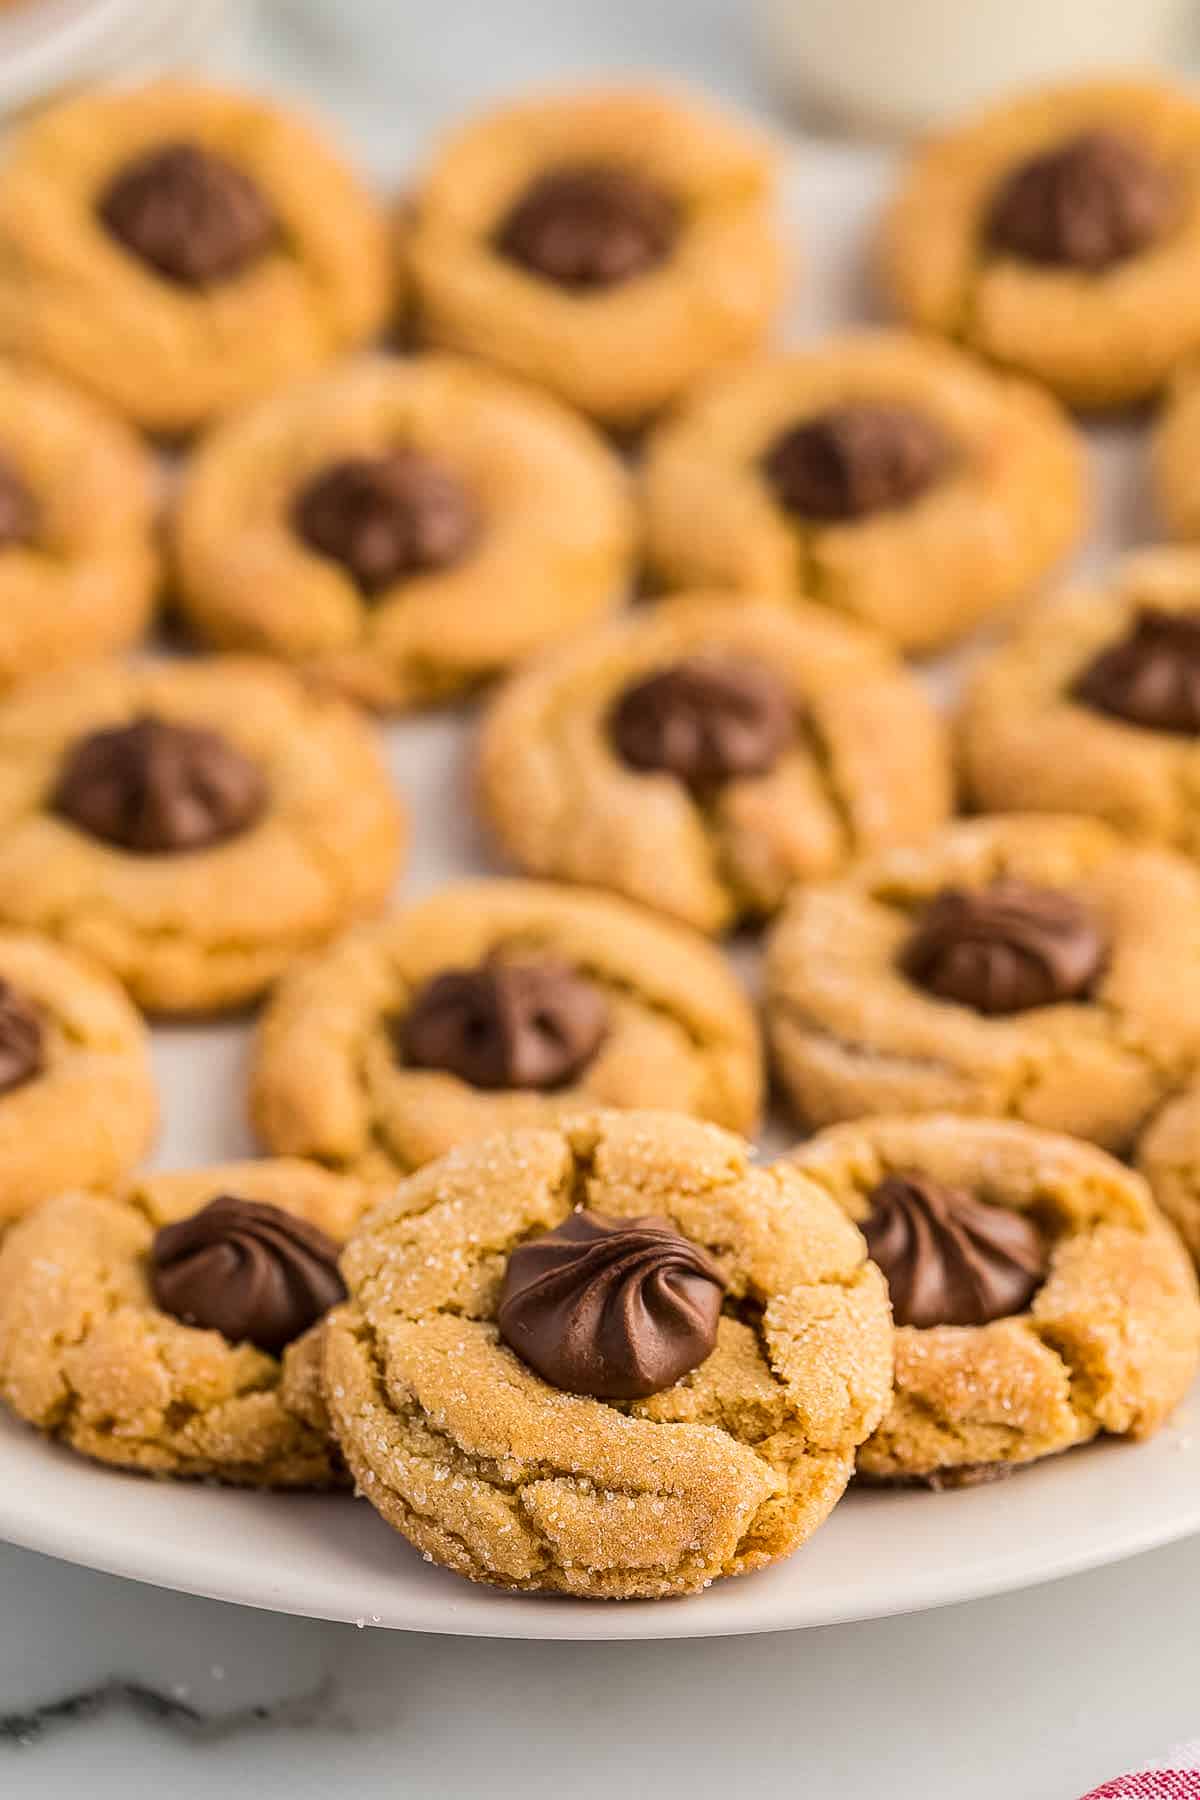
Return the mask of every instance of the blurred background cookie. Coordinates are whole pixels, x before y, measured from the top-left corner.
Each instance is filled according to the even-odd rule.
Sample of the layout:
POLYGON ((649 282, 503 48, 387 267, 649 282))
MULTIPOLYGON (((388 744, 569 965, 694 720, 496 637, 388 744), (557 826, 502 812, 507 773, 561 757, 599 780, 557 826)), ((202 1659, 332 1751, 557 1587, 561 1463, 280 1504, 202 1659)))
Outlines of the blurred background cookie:
POLYGON ((269 400, 216 431, 200 448, 186 471, 173 522, 178 599, 197 636, 224 649, 251 649, 279 657, 374 706, 390 710, 427 703, 464 689, 621 604, 632 581, 634 517, 626 476, 616 457, 585 423, 549 398, 463 358, 434 355, 391 360, 368 358, 269 400))
POLYGON ((505 850, 528 871, 612 888, 711 933, 776 910, 794 881, 831 875, 861 852, 920 835, 942 823, 951 809, 952 783, 945 727, 918 685, 874 637, 805 601, 787 605, 730 594, 673 598, 582 636, 513 678, 485 714, 477 770, 482 809, 505 850))
POLYGON ((158 1120, 158 1097, 151 1065, 149 1039, 141 1019, 117 983, 96 966, 41 936, 0 930, 0 1230, 48 1198, 70 1187, 106 1187, 127 1175, 150 1149, 158 1120))
POLYGON ((1200 871, 1172 852, 1126 843, 1094 819, 1017 815, 953 825, 922 842, 869 857, 841 881, 798 890, 769 941, 766 977, 768 1022, 779 1079, 801 1119, 814 1126, 881 1113, 949 1111, 1008 1118, 1073 1134, 1114 1150, 1128 1149, 1151 1112, 1185 1078, 1200 1054, 1200 871))
POLYGON ((978 670, 967 690, 960 723, 961 758, 969 796, 981 811, 1073 812, 1102 818, 1120 830, 1200 857, 1200 550, 1154 550, 1129 557, 1108 578, 1040 607, 978 670))
POLYGON ((784 254, 772 214, 772 158, 764 137, 699 97, 638 87, 571 90, 517 101, 468 121, 442 140, 417 187, 409 242, 418 332, 423 341, 471 352, 538 383, 609 426, 634 428, 677 397, 706 370, 761 343, 782 293, 784 254))
POLYGON ((251 1080, 252 1117, 266 1145, 278 1152, 301 1154, 378 1178, 416 1168, 468 1138, 512 1126, 551 1123, 583 1105, 670 1108, 745 1131, 754 1128, 762 1099, 761 1055, 755 1017, 732 971, 717 952, 696 936, 631 903, 602 894, 522 881, 480 880, 457 883, 345 937, 328 951, 297 966, 277 987, 260 1024, 251 1080))
POLYGON ((140 442, 124 424, 70 386, 30 369, 0 360, 0 691, 64 664, 88 661, 134 644, 151 620, 161 577, 157 529, 159 472, 140 442))
POLYGON ((305 120, 262 96, 177 79, 140 88, 84 91, 49 108, 19 132, 0 171, 0 348, 44 363, 89 390, 136 423, 161 433, 183 433, 306 372, 380 330, 392 301, 393 274, 385 214, 356 174, 305 120))
POLYGON ((1113 77, 1061 85, 1009 97, 915 151, 885 216, 879 249, 881 277, 891 302, 910 323, 958 340, 1006 366, 1038 378, 1072 405, 1093 408, 1127 405, 1157 393, 1183 358, 1200 345, 1200 103, 1185 89, 1163 80, 1113 77))
POLYGON ((109 967, 145 1009, 175 1013, 215 1011, 245 1003, 260 991, 296 956, 382 903, 395 872, 404 835, 403 810, 368 725, 341 701, 313 696, 287 671, 262 660, 230 658, 90 667, 46 679, 0 705, 0 920, 45 932, 109 967))
POLYGON ((649 444, 644 475, 647 555, 654 578, 665 588, 716 586, 811 600, 876 629, 906 652, 926 653, 953 643, 1026 594, 1072 546, 1084 526, 1085 488, 1081 446, 1052 400, 1031 385, 997 376, 960 352, 902 332, 860 332, 748 362, 707 382, 662 425, 649 444))

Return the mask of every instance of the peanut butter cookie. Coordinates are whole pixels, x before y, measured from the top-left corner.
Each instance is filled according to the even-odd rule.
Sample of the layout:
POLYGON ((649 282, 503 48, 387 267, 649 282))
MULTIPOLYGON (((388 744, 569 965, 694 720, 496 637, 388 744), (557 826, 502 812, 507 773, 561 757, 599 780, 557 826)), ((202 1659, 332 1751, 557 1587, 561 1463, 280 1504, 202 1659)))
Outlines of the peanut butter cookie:
POLYGON ((389 311, 393 278, 386 220, 356 177, 308 124, 261 97, 180 81, 163 81, 143 88, 94 90, 52 106, 19 134, 0 173, 0 347, 43 362, 109 402, 122 414, 156 432, 183 433, 272 389, 375 334, 389 311))
POLYGON ((996 375, 955 350, 904 333, 858 332, 809 348, 761 358, 711 379, 651 439, 644 478, 648 559, 663 587, 712 586, 809 600, 873 626, 898 647, 917 653, 939 650, 1019 598, 1065 554, 1083 527, 1084 479, 1080 445, 1053 400, 1028 384, 996 375))
POLYGON ((1200 550, 1155 550, 1127 558, 1108 583, 1045 606, 979 669, 968 692, 960 729, 962 760, 971 796, 981 810, 1071 812, 1093 815, 1134 836, 1172 846, 1200 858, 1200 550))
POLYGON ((726 596, 696 595, 668 601, 597 629, 514 676, 485 719, 479 765, 482 806, 505 849, 533 873, 608 886, 710 933, 777 908, 793 881, 832 875, 857 853, 918 836, 942 824, 951 809, 951 777, 944 725, 919 687, 874 637, 803 602, 788 606, 726 596))
POLYGON ((262 990, 296 955, 322 943, 351 919, 382 904, 394 872, 401 840, 401 814, 382 757, 366 724, 342 701, 316 698, 286 671, 266 662, 229 658, 128 666, 100 664, 44 679, 0 704, 0 921, 41 930, 108 967, 147 1009, 168 1012, 206 1011, 240 1004, 262 990))
POLYGON ((406 360, 371 358, 268 401, 211 435, 189 467, 174 520, 179 598, 198 635, 223 648, 252 649, 283 657, 375 706, 401 709, 458 691, 609 610, 623 599, 631 582, 634 525, 626 477, 616 457, 586 425, 550 399, 464 359, 434 355, 406 360))
POLYGON ((59 666, 120 650, 139 637, 149 620, 159 579, 159 560, 154 541, 155 473, 151 460, 133 433, 90 401, 48 377, 0 361, 0 691, 59 666))
POLYGON ((143 1022, 120 988, 107 974, 44 938, 0 930, 0 1229, 70 1185, 106 1186, 124 1176, 150 1148, 159 1110, 143 1022))
POLYGON ((1148 1116, 1200 1060, 1200 871, 1170 851, 1127 845, 1096 820, 1015 816, 952 826, 920 845, 882 852, 859 865, 842 881, 798 891, 776 927, 767 955, 768 1018, 780 1077, 799 1114, 814 1126, 879 1113, 948 1111, 1005 1117, 1073 1134, 1118 1151, 1130 1145, 1148 1116))
POLYGON ((791 1165, 831 1196, 858 1223, 887 1281, 895 1317, 895 1395, 890 1412, 858 1453, 859 1473, 875 1481, 915 1481, 935 1487, 964 1485, 1085 1443, 1101 1434, 1146 1439, 1160 1427, 1186 1392, 1200 1360, 1200 1301, 1194 1276, 1174 1231, 1153 1206, 1145 1181, 1096 1148, 1009 1122, 942 1117, 885 1118, 834 1127, 798 1150, 791 1165))
POLYGON ((1157 1203, 1178 1229, 1195 1261, 1200 1265, 1200 1084, 1193 1083, 1179 1094, 1171 1098, 1151 1122, 1138 1145, 1137 1163, 1150 1185, 1157 1203))
POLYGON ((1200 104, 1186 91, 1156 80, 1110 79, 1053 87, 1004 102, 918 149, 885 216, 880 247, 882 281, 896 307, 913 325, 945 334, 1045 383, 1070 403, 1089 408, 1129 404, 1157 392, 1183 357, 1200 347, 1200 104))
POLYGON ((335 1265, 338 1247, 380 1192, 304 1163, 280 1159, 145 1176, 114 1193, 76 1191, 57 1195, 11 1230, 0 1249, 0 1396, 19 1417, 89 1458, 142 1472, 265 1487, 317 1487, 344 1479, 320 1395, 316 1323, 345 1293, 335 1265))
POLYGON ((550 1124, 582 1106, 661 1106, 748 1131, 757 1123, 762 1083, 758 1034, 750 1006, 720 955, 692 934, 624 901, 600 894, 517 881, 481 880, 452 885, 374 925, 364 926, 288 973, 274 993, 261 1023, 252 1080, 252 1111, 258 1131, 273 1151, 300 1154, 377 1179, 419 1167, 464 1140, 509 1127, 550 1124))
POLYGON ((408 1179, 351 1240, 341 1262, 350 1297, 324 1328, 324 1381, 334 1429, 362 1494, 428 1558, 478 1582, 597 1598, 681 1595, 788 1555, 826 1519, 852 1472, 856 1447, 887 1411, 892 1339, 884 1285, 857 1231, 821 1191, 787 1166, 756 1167, 739 1138, 672 1114, 578 1115, 551 1129, 522 1129, 466 1146, 408 1179))
POLYGON ((707 369, 760 343, 782 290, 782 255, 771 217, 771 159, 760 137, 696 99, 634 88, 573 92, 516 102, 463 126, 442 145, 417 193, 409 240, 419 330, 428 342, 471 352, 551 389, 568 402, 609 425, 632 428, 673 400, 707 369))
POLYGON ((1170 537, 1192 542, 1200 538, 1200 456, 1200 359, 1193 359, 1178 370, 1173 379, 1152 439, 1153 488, 1158 509, 1170 537))

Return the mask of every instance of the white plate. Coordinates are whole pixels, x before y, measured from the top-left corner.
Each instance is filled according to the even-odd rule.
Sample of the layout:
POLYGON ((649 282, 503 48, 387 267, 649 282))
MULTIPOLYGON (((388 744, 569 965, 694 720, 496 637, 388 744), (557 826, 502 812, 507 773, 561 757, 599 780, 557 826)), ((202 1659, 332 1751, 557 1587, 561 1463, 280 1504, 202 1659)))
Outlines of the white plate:
MULTIPOLYGON (((159 1483, 90 1466, 0 1418, 0 1536, 23 1546, 150 1583, 284 1612, 447 1634, 570 1639, 690 1637, 780 1630, 881 1616, 975 1598, 1074 1573, 1200 1532, 1200 1395, 1198 1391, 1165 1432, 1147 1446, 1102 1443, 996 1484, 961 1493, 867 1492, 850 1494, 808 1546, 785 1564, 681 1602, 607 1604, 513 1596, 475 1587, 425 1563, 362 1503, 335 1496, 273 1496, 159 1483)), ((808 145, 797 153, 787 198, 804 229, 807 277, 792 323, 797 334, 865 315, 861 270, 865 227, 887 171, 879 155, 808 145)), ((488 867, 467 799, 468 726, 462 716, 443 714, 392 726, 387 733, 393 769, 412 809, 415 839, 402 890, 412 897, 453 876, 488 867)), ((153 1039, 167 1117, 158 1159, 167 1168, 251 1153, 242 1102, 248 1029, 244 1024, 157 1029, 153 1039)), ((1134 429, 1108 429, 1094 439, 1100 511, 1084 561, 1099 561, 1143 530, 1141 443, 1134 429)), ((359 118, 359 137, 368 156, 382 139, 359 118)), ((954 670, 941 669, 931 678, 943 694, 954 686, 954 670)), ((776 1124, 772 1147, 787 1143, 787 1127, 776 1124)), ((375 156, 394 175, 393 156, 375 156)))
POLYGON ((1089 1569, 1200 1531, 1200 1406, 1193 1398, 1170 1429, 1147 1446, 1098 1445, 989 1486, 952 1494, 862 1492, 847 1497, 823 1529, 788 1562, 681 1601, 609 1603, 507 1594, 473 1585, 426 1563, 363 1503, 333 1496, 256 1495, 204 1486, 168 1486, 91 1467, 6 1421, 0 1426, 0 1534, 19 1545, 161 1586, 276 1611, 407 1630, 471 1636, 583 1640, 701 1637, 765 1632, 873 1618, 986 1596, 1089 1569))
MULTIPOLYGON (((481 1636, 577 1639, 687 1637, 770 1631, 881 1616, 974 1598, 1080 1571, 1200 1531, 1200 1396, 1197 1392, 1165 1432, 1147 1446, 1102 1443, 990 1486, 951 1494, 869 1491, 851 1494, 811 1542, 785 1564, 681 1602, 608 1604, 508 1595, 473 1586, 425 1563, 362 1503, 339 1496, 280 1496, 162 1483, 89 1465, 6 1418, 0 1419, 0 1538, 94 1568, 190 1592, 284 1612, 413 1630, 481 1636)), ((248 1030, 240 1024, 155 1031, 155 1053, 168 1115, 160 1161, 176 1167, 251 1150, 241 1103, 248 1030)), ((446 716, 396 727, 390 732, 393 768, 413 805, 417 834, 406 891, 426 889, 456 872, 484 865, 463 796, 468 734, 461 721, 446 716)))

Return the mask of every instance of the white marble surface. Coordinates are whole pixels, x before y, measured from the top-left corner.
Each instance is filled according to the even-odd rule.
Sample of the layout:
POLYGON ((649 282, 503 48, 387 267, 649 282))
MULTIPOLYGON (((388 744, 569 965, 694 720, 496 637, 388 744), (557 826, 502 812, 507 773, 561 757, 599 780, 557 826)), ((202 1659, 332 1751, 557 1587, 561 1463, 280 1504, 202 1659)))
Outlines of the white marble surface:
MULTIPOLYGON (((342 1794, 558 1797, 796 1793, 814 1798, 881 1792, 896 1800, 956 1796, 1064 1800, 1147 1751, 1194 1733, 1197 1721, 1191 1597, 1200 1585, 1200 1539, 1085 1578, 923 1617, 781 1637, 639 1646, 536 1645, 409 1637, 267 1616, 165 1594, 0 1547, 0 1795, 6 1800, 106 1799, 141 1791, 182 1800, 228 1794, 262 1797, 342 1794)), ((741 101, 762 104, 734 0, 273 0, 217 58, 230 72, 268 74, 276 86, 322 99, 381 173, 400 175, 427 128, 479 96, 566 71, 650 67, 705 81, 741 101)), ((826 271, 821 309, 800 313, 800 325, 820 325, 858 294, 856 251, 843 243, 826 271)), ((845 176, 838 156, 813 148, 802 171, 810 195, 832 203, 845 176)), ((1137 483, 1125 490, 1114 534, 1136 537, 1145 519, 1137 483)), ((1107 482, 1127 461, 1119 436, 1099 444, 1098 471, 1107 482)))
POLYGON ((137 1793, 172 1800, 306 1800, 313 1795, 515 1800, 720 1800, 773 1794, 830 1800, 880 1794, 891 1800, 1068 1800, 1119 1767, 1185 1736, 1197 1726, 1194 1597, 1200 1584, 1200 1540, 1096 1574, 978 1605, 876 1624, 781 1636, 656 1645, 558 1645, 423 1638, 278 1618, 169 1595, 9 1550, 0 1551, 0 1715, 0 1782, 3 1800, 124 1800, 137 1793), (54 1703, 90 1694, 97 1711, 59 1719, 54 1703), (145 1684, 152 1700, 128 1700, 114 1684, 145 1684))

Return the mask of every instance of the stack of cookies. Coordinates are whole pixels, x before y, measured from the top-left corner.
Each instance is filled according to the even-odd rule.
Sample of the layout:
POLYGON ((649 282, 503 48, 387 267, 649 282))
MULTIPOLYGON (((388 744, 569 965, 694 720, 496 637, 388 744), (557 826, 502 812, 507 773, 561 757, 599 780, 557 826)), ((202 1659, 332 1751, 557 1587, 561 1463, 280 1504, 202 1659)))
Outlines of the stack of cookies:
MULTIPOLYGON (((1166 531, 1200 540, 1200 103, 1133 79, 1021 97, 917 153, 879 231, 880 281, 902 323, 784 349, 766 347, 794 260, 774 218, 772 146, 698 97, 625 87, 532 98, 468 122, 441 144, 392 212, 313 127, 265 97, 180 83, 81 94, 25 125, 0 167, 0 1397, 28 1425, 116 1469, 269 1488, 352 1487, 426 1557, 479 1582, 586 1597, 679 1596, 785 1556, 818 1528, 853 1481, 958 1489, 1106 1437, 1146 1438, 1171 1416, 1200 1356, 1200 549, 1144 551, 1085 593, 1037 598, 1089 524, 1083 441, 1067 410, 1162 401, 1149 456, 1166 531), (264 1154, 207 1168, 146 1172, 158 1111, 144 1015, 207 1019, 258 1007, 244 1098, 264 1154), (490 683, 472 732, 473 810, 497 855, 495 872, 394 901, 409 828, 379 721, 447 701, 466 709, 490 683), (952 716, 910 665, 1008 618, 952 716), (769 1063, 794 1141, 774 1163, 754 1159, 769 1063), (757 1005, 744 977, 765 927, 757 1005)), ((217 1108, 210 1070, 197 1059, 189 1105, 217 1108)))

